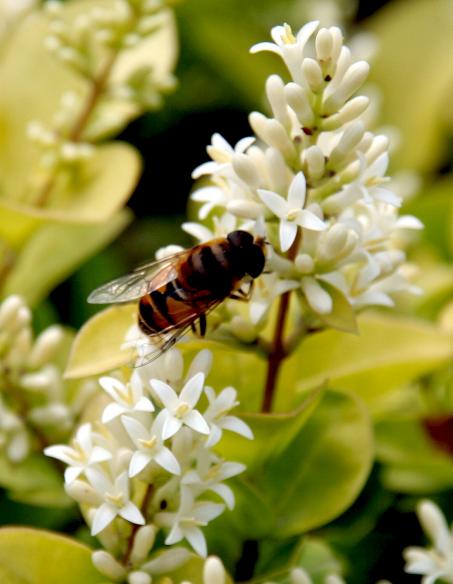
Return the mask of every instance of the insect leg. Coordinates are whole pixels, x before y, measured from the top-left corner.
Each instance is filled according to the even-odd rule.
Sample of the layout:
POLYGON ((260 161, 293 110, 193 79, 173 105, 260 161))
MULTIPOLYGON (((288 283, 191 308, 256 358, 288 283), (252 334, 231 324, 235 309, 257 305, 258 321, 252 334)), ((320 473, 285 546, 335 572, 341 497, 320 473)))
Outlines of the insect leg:
POLYGON ((199 318, 199 332, 201 337, 204 337, 206 333, 207 324, 206 315, 203 313, 202 313, 199 318))

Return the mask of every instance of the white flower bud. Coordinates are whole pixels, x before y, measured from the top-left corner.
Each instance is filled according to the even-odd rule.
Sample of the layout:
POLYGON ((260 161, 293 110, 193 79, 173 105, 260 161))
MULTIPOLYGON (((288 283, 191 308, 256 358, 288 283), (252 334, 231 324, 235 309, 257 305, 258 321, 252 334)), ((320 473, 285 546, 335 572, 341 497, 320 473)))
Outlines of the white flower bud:
POLYGON ((372 163, 375 160, 382 154, 387 152, 389 145, 389 138, 384 135, 379 135, 374 137, 371 144, 367 150, 365 154, 365 158, 368 165, 372 163))
POLYGON ((126 570, 111 554, 103 550, 98 550, 93 552, 92 557, 92 561, 97 570, 104 576, 114 581, 121 582, 126 576, 126 570))
POLYGON ((350 97, 360 88, 368 76, 369 70, 369 64, 365 61, 359 61, 349 67, 340 83, 331 96, 327 98, 324 104, 324 113, 332 113, 338 110, 346 101, 350 97))
POLYGON ((345 584, 345 581, 340 576, 333 574, 331 574, 327 576, 325 580, 325 584, 345 584))
POLYGON ((322 129, 328 131, 332 131, 337 129, 349 122, 355 119, 365 112, 369 104, 369 98, 365 96, 356 96, 350 100, 335 114, 327 118, 322 121, 322 129))
POLYGON ((343 36, 340 28, 335 26, 331 26, 329 30, 332 40, 331 59, 334 63, 338 60, 342 48, 343 40, 343 36))
POLYGON ((131 553, 131 561, 133 565, 138 565, 142 564, 149 554, 154 545, 157 529, 154 525, 144 525, 139 528, 136 533, 131 553))
POLYGON ((311 578, 310 578, 305 570, 299 567, 291 570, 290 575, 290 580, 291 584, 312 584, 311 578))
POLYGON ((258 203, 248 200, 238 200, 240 199, 229 202, 226 207, 227 211, 234 215, 238 217, 250 219, 256 219, 262 215, 262 206, 258 203))
POLYGON ((7 457, 10 461, 14 463, 18 463, 25 459, 29 452, 30 446, 28 435, 24 429, 14 435, 11 439, 7 447, 6 452, 7 457))
POLYGON ((306 254, 301 254, 296 257, 295 261, 295 265, 299 272, 303 274, 308 274, 313 272, 314 268, 314 260, 310 255, 306 254))
POLYGON ((48 34, 44 39, 44 47, 50 52, 55 52, 62 48, 62 43, 59 37, 53 34, 48 34))
POLYGON ((316 313, 323 314, 329 314, 332 310, 333 304, 332 299, 330 296, 314 278, 310 277, 304 277, 301 281, 301 286, 309 305, 316 313))
POLYGON ((212 367, 213 357, 212 352, 207 349, 204 349, 197 353, 197 354, 192 361, 185 378, 189 379, 195 375, 200 372, 204 373, 207 377, 212 367))
POLYGON ((91 485, 84 481, 76 479, 71 482, 64 485, 65 490, 68 495, 78 503, 93 506, 99 506, 102 502, 102 498, 99 493, 95 491, 95 490, 91 485))
POLYGON ((209 556, 205 561, 203 571, 203 580, 204 584, 225 584, 226 576, 224 567, 220 559, 214 556, 209 556))
POLYGON ((1 303, 0 308, 0 328, 3 329, 9 328, 16 320, 18 311, 24 306, 24 302, 18 295, 13 295, 8 297, 1 303))
POLYGON ((333 38, 330 31, 325 28, 321 28, 317 34, 315 42, 316 52, 318 60, 323 61, 327 61, 331 56, 332 51, 333 47, 333 38))
POLYGON ((128 576, 128 583, 131 584, 151 584, 152 580, 151 576, 147 573, 142 571, 132 571, 128 576))
POLYGON ((279 150, 270 147, 265 150, 265 163, 266 171, 269 177, 270 185, 275 192, 286 192, 292 179, 292 177, 283 157, 279 150))
POLYGON ((268 119, 263 115, 257 112, 252 112, 249 117, 249 121, 251 126, 255 132, 264 142, 280 151, 285 158, 293 158, 295 153, 294 146, 289 137, 285 129, 280 122, 274 119, 268 119))
POLYGON ((67 405, 60 403, 52 403, 46 406, 37 407, 30 410, 29 416, 32 422, 40 426, 53 425, 66 425, 71 419, 71 415, 67 405))
POLYGON ((266 82, 266 92, 274 117, 282 123, 285 128, 289 129, 291 125, 290 119, 288 114, 287 103, 285 97, 284 83, 278 75, 270 75, 266 82))
POLYGON ((63 340, 63 331, 60 326, 55 325, 48 328, 38 336, 34 344, 28 363, 31 368, 38 368, 52 360, 59 348, 63 340))
POLYGON ((54 387, 60 380, 60 375, 54 366, 48 366, 38 372, 25 374, 21 376, 20 381, 21 386, 25 389, 36 392, 48 392, 49 389, 54 387))
POLYGON ((334 168, 342 163, 347 156, 351 153, 361 140, 364 134, 365 129, 363 123, 358 121, 347 126, 338 143, 329 156, 329 167, 334 168))
POLYGON ((258 188, 261 184, 261 178, 257 169, 250 157, 245 154, 235 154, 232 159, 232 164, 235 171, 239 178, 253 188, 258 188))
POLYGON ((310 178, 315 180, 319 179, 323 175, 325 167, 325 159, 324 154, 319 146, 314 145, 304 150, 304 160, 307 170, 307 172, 310 178))
POLYGON ((311 90, 315 93, 322 89, 324 85, 324 81, 321 68, 316 60, 307 57, 303 60, 302 65, 302 70, 306 80, 311 90))
POLYGON ((297 84, 292 82, 285 86, 285 92, 288 103, 295 113, 298 119, 303 127, 311 127, 314 121, 314 115, 307 96, 303 88, 297 84))

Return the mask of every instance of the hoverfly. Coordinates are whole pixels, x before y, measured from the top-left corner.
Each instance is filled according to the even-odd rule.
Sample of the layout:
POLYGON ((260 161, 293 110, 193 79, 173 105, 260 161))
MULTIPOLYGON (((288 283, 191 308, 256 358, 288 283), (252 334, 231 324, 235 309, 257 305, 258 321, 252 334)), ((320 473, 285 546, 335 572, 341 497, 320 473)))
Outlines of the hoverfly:
POLYGON ((153 349, 140 364, 148 363, 172 346, 189 327, 203 337, 206 332, 206 315, 228 297, 246 301, 250 297, 253 280, 263 272, 265 262, 264 239, 260 237, 254 237, 248 232, 238 230, 230 233, 224 238, 217 238, 193 247, 168 257, 140 266, 130 273, 101 286, 89 295, 88 302, 93 304, 124 303, 138 300, 138 325, 141 331, 152 340, 153 349), (241 287, 248 281, 251 287, 246 293, 241 287))

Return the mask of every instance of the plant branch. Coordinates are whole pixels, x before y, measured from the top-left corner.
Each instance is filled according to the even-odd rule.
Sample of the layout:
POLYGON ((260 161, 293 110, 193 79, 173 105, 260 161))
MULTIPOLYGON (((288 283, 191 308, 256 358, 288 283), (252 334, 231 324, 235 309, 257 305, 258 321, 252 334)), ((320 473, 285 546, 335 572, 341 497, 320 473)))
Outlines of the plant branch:
MULTIPOLYGON (((72 142, 80 142, 84 130, 92 114, 104 92, 106 87, 113 67, 118 56, 118 49, 114 49, 109 55, 96 78, 92 80, 92 85, 85 104, 80 114, 76 120, 68 136, 68 140, 72 142)), ((47 203, 55 183, 57 171, 55 171, 47 180, 38 194, 34 202, 35 206, 40 207, 44 207, 47 203)))
MULTIPOLYGON (((287 291, 280 297, 277 317, 272 342, 271 349, 269 353, 266 379, 261 410, 264 413, 269 413, 272 409, 273 400, 277 384, 278 376, 281 364, 287 353, 286 352, 284 342, 284 329, 289 306, 291 291, 287 291)), ((296 238, 288 252, 287 256, 289 260, 293 261, 297 254, 299 248, 302 235, 301 229, 299 227, 296 238)))

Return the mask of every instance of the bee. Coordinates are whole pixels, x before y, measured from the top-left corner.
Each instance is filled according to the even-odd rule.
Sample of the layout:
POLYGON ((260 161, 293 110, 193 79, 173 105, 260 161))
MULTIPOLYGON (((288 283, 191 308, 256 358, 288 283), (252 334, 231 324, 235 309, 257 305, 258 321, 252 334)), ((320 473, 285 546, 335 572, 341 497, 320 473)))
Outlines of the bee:
POLYGON ((173 345, 190 328, 201 336, 205 335, 207 326, 206 315, 227 298, 246 301, 250 298, 254 280, 263 272, 265 263, 264 239, 241 230, 235 230, 223 238, 216 238, 165 258, 140 266, 130 273, 101 286, 89 295, 88 302, 93 304, 126 303, 138 300, 138 325, 141 331, 152 340, 152 350, 138 363, 142 365, 151 361, 173 345), (243 287, 247 282, 250 286, 246 292, 243 287))

